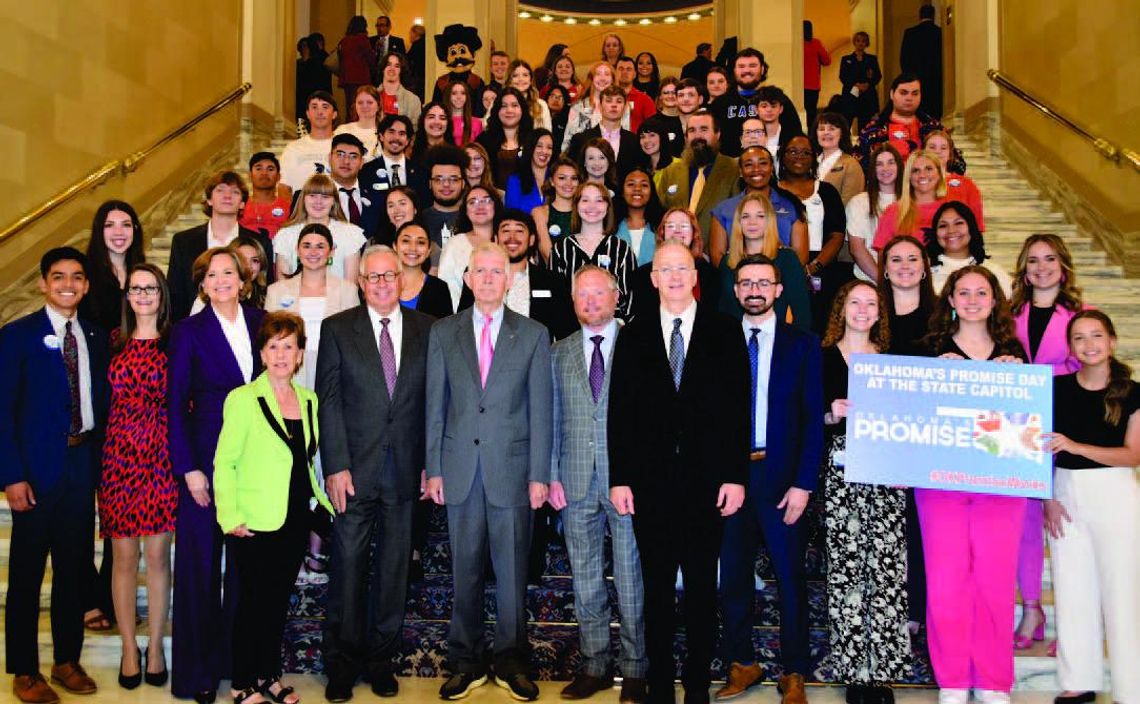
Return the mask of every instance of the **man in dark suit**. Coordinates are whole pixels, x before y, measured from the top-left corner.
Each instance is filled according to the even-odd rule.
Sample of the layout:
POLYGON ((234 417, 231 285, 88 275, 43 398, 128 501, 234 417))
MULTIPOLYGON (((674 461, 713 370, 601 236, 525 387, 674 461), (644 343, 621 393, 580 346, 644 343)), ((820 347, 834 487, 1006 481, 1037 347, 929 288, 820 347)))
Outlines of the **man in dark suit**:
MULTIPOLYGON (((531 263, 536 241, 536 226, 531 215, 517 209, 506 209, 498 217, 494 240, 506 250, 510 259, 510 270, 505 305, 513 311, 543 324, 548 331, 552 342, 564 338, 579 328, 570 294, 570 286, 566 279, 559 274, 531 263)), ((474 305, 474 296, 470 288, 465 284, 461 294, 458 309, 463 310, 474 305)))
POLYGON ((695 58, 682 67, 681 78, 683 79, 690 78, 702 85, 705 85, 708 72, 715 64, 712 58, 712 43, 702 42, 697 45, 695 58))
POLYGON ((391 19, 385 15, 377 16, 375 27, 378 33, 370 38, 374 52, 380 61, 390 52, 406 54, 405 42, 402 38, 391 34, 391 19))
MULTIPOLYGON (((364 145, 356 136, 349 133, 342 133, 333 137, 331 151, 329 156, 330 174, 337 187, 340 204, 350 222, 362 228, 364 236, 369 239, 375 237, 379 229, 381 218, 385 205, 385 198, 364 192, 359 176, 364 162, 364 145)), ((386 191, 376 191, 378 195, 386 191)))
POLYGON ((550 472, 552 433, 552 385, 549 338, 546 328, 504 307, 509 268, 509 255, 496 243, 484 243, 474 247, 464 279, 474 292, 475 306, 434 324, 429 337, 427 392, 427 491, 434 502, 446 505, 454 581, 454 603, 448 639, 451 676, 441 687, 439 696, 446 700, 459 699, 487 681, 487 672, 483 617, 485 557, 489 546, 496 583, 496 615, 493 664, 495 681, 517 699, 528 701, 538 698, 539 690, 529 677, 525 605, 527 552, 529 548, 531 513, 546 501, 550 472))
POLYGON ((803 679, 810 673, 805 558, 806 529, 801 518, 811 492, 816 489, 823 448, 823 404, 821 356, 819 338, 777 320, 773 306, 782 291, 779 271, 769 258, 754 254, 739 261, 735 271, 735 294, 743 310, 743 329, 735 327, 735 345, 747 351, 751 370, 750 412, 745 413, 752 440, 747 495, 741 510, 727 521, 720 553, 721 577, 721 605, 724 622, 724 661, 730 663, 726 685, 715 693, 718 700, 735 697, 760 680, 763 673, 756 659, 752 640, 755 594, 755 564, 758 534, 762 535, 770 556, 780 596, 780 651, 784 674, 778 682, 783 704, 806 704, 803 679))
POLYGON ((6 669, 14 676, 13 691, 22 702, 58 701, 58 697, 40 673, 37 641, 40 595, 48 554, 53 562, 51 625, 54 655, 51 679, 76 695, 96 692, 96 685, 79 663, 83 642, 83 600, 93 556, 94 507, 104 426, 109 402, 108 368, 109 354, 106 334, 90 322, 77 318, 78 307, 88 288, 86 256, 71 247, 51 249, 40 260, 40 288, 45 298, 45 307, 0 329, 0 477, 12 515, 5 625, 6 669))
MULTIPOLYGON (((240 226, 238 220, 248 198, 248 191, 242 177, 232 171, 223 171, 212 177, 205 187, 203 208, 209 220, 205 223, 175 234, 172 240, 167 272, 173 320, 178 321, 188 316, 196 294, 192 273, 193 262, 210 247, 227 247, 240 236, 247 236, 258 241, 267 255, 273 251, 271 243, 267 236, 260 231, 251 230, 240 226)), ((264 267, 271 282, 274 268, 266 263, 264 267)))
POLYGON ((725 517, 735 514, 744 500, 748 451, 748 357, 739 342, 739 327, 733 319, 697 305, 692 292, 698 278, 689 248, 669 239, 654 254, 652 279, 662 298, 658 316, 637 316, 618 336, 613 354, 608 424, 611 500, 620 515, 631 515, 641 557, 645 597, 644 618, 648 660, 648 703, 671 704, 675 701, 673 660, 675 580, 679 565, 684 579, 684 616, 687 652, 682 675, 686 704, 703 704, 709 702, 710 666, 717 630, 716 595, 717 559, 725 517))
POLYGON ((621 122, 626 108, 627 100, 625 92, 619 86, 613 85, 603 90, 600 97, 601 107, 601 120, 599 124, 574 135, 567 150, 567 154, 578 163, 584 163, 583 149, 590 140, 597 138, 605 138, 612 146, 616 140, 619 146, 614 150, 619 178, 634 167, 642 163, 646 158, 640 147, 640 141, 636 133, 623 128, 621 122))
POLYGON ((941 28, 935 24, 935 8, 928 3, 919 8, 920 22, 904 31, 900 52, 900 62, 901 72, 917 74, 923 88, 920 110, 936 119, 940 119, 943 111, 943 73, 942 62, 943 56, 941 28))
POLYGON ((424 403, 428 335, 433 318, 400 305, 400 266, 396 253, 385 245, 373 245, 363 250, 359 283, 366 303, 328 318, 322 326, 316 385, 319 400, 320 446, 327 491, 336 511, 332 537, 328 609, 323 638, 323 655, 328 676, 326 698, 330 701, 348 701, 358 672, 369 673, 373 690, 378 696, 395 697, 398 687, 393 671, 400 648, 408 577, 413 507, 421 493, 424 450, 424 403))
POLYGON ((411 186, 418 195, 417 207, 422 209, 426 206, 427 180, 427 169, 407 160, 405 154, 414 133, 414 126, 409 118, 403 115, 386 115, 379 124, 381 154, 362 166, 358 176, 362 190, 370 199, 379 201, 379 205, 383 207, 386 200, 387 191, 394 186, 403 185, 411 186))

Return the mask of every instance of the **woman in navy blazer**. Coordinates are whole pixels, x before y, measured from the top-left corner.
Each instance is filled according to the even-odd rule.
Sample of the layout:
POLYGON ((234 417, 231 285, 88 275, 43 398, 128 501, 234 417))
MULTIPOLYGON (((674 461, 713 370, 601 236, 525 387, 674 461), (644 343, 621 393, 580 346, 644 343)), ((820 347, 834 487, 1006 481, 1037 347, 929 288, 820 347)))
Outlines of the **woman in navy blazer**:
POLYGON ((250 381, 259 372, 260 360, 254 353, 254 339, 265 312, 239 303, 251 281, 244 260, 228 248, 210 248, 195 260, 192 273, 200 296, 208 305, 200 312, 174 325, 169 348, 169 425, 171 462, 175 475, 183 481, 176 518, 177 559, 175 563, 173 604, 172 695, 202 702, 214 701, 219 680, 230 661, 228 649, 237 581, 233 572, 226 573, 225 599, 222 603, 221 562, 223 539, 212 498, 213 459, 221 427, 224 400, 230 391, 250 381))

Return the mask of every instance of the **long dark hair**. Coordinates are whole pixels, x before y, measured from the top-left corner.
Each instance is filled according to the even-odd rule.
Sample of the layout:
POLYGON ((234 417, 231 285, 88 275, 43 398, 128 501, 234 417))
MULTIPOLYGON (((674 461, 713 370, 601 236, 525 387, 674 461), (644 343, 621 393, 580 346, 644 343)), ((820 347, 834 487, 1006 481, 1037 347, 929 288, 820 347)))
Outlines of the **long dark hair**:
POLYGON ((950 302, 957 284, 965 275, 976 274, 983 277, 990 287, 994 304, 986 322, 987 331, 993 344, 995 355, 1009 355, 1025 359, 1024 348, 1015 333, 1014 323, 1006 297, 997 279, 990 270, 981 265, 973 264, 954 271, 943 286, 930 321, 930 331, 924 340, 929 349, 936 354, 946 351, 960 327, 960 321, 950 302))
POLYGON ((886 352, 890 346, 890 335, 888 317, 885 302, 888 297, 883 291, 870 282, 856 279, 845 283, 836 293, 832 304, 827 323, 826 331, 820 346, 826 347, 838 344, 846 334, 845 308, 848 295, 856 288, 860 286, 866 286, 876 293, 879 310, 879 317, 869 333, 869 339, 879 353, 886 352))
POLYGON ((983 235, 978 226, 977 220, 970 207, 960 201, 952 200, 944 203, 937 209, 931 221, 932 230, 930 241, 927 246, 931 261, 937 261, 938 257, 944 253, 944 249, 938 241, 937 234, 938 224, 944 213, 952 210, 962 217, 967 225, 969 236, 968 250, 975 264, 982 264, 988 256, 985 250, 983 235))
POLYGON ((117 210, 126 213, 131 220, 133 233, 132 241, 124 255, 125 261, 124 266, 129 272, 133 266, 145 260, 143 234, 141 222, 134 208, 123 200, 108 200, 99 206, 92 219, 91 235, 86 252, 88 262, 87 275, 92 288, 97 289, 113 282, 116 289, 120 288, 118 280, 114 273, 103 232, 105 223, 110 213, 117 210))
POLYGON ((474 190, 484 190, 492 200, 494 212, 492 219, 492 223, 497 219, 504 209, 504 205, 497 190, 493 187, 489 188, 481 185, 477 185, 469 188, 464 195, 462 205, 459 211, 452 229, 454 233, 468 233, 473 231, 473 225, 467 213, 467 206, 466 201, 474 190))
MULTIPOLYGON (((504 129, 499 117, 503 99, 508 96, 513 96, 519 103, 521 110, 521 117, 518 126, 517 139, 521 147, 534 127, 526 96, 516 89, 508 86, 503 89, 496 99, 488 115, 486 129, 480 138, 487 147, 489 154, 496 152, 501 148, 505 140, 504 129)), ((493 168, 493 164, 488 164, 488 168, 493 168)))
POLYGON ((879 199, 881 186, 876 175, 876 165, 878 157, 884 153, 891 155, 896 165, 896 176, 894 186, 896 202, 902 197, 903 175, 905 167, 902 157, 898 150, 887 141, 876 146, 872 149, 868 171, 865 176, 869 205, 869 218, 877 218, 879 214, 879 199))
POLYGON ((155 265, 143 262, 139 262, 129 268, 127 276, 127 286, 123 292, 123 301, 121 319, 118 335, 114 337, 112 347, 112 355, 116 355, 124 350, 137 328, 137 317, 129 303, 127 290, 130 284, 130 278, 136 272, 145 272, 153 275, 159 288, 160 300, 156 324, 159 335, 159 344, 161 348, 165 348, 172 325, 172 312, 167 279, 161 270, 155 265))
POLYGON ((629 207, 624 198, 624 182, 632 174, 639 173, 645 176, 649 181, 649 197, 644 209, 644 217, 648 228, 652 231, 656 231, 665 210, 654 188, 653 174, 643 164, 630 168, 621 178, 621 182, 614 201, 615 219, 619 224, 627 218, 629 211, 629 207))
POLYGON ((932 282, 932 273, 929 255, 921 241, 910 235, 898 235, 890 240, 883 250, 878 259, 878 285, 883 295, 884 308, 888 316, 897 316, 896 312, 892 285, 887 275, 886 267, 891 251, 901 244, 911 244, 917 248, 923 261, 923 272, 919 287, 919 309, 921 318, 928 319, 933 311, 937 301, 932 282))
POLYGON ((532 161, 533 155, 539 140, 543 137, 550 137, 552 145, 552 154, 547 166, 547 174, 551 174, 551 167, 557 153, 557 149, 554 145, 552 132, 544 128, 536 128, 530 134, 523 145, 523 156, 515 163, 515 173, 519 180, 521 193, 528 195, 538 188, 542 188, 545 184, 546 178, 542 184, 537 183, 534 175, 532 161))
MULTIPOLYGON (((327 226, 319 223, 310 223, 302 227, 297 239, 297 249, 300 249, 301 241, 306 235, 313 234, 319 235, 328 243, 331 257, 335 246, 334 240, 331 232, 327 226)), ((289 274, 284 277, 290 279, 301 276, 303 269, 299 256, 295 250, 292 254, 297 257, 296 269, 293 273, 289 274)))
POLYGON ((424 105, 417 121, 412 146, 411 161, 416 162, 421 161, 429 148, 428 137, 424 128, 426 117, 430 109, 437 108, 443 111, 447 122, 443 137, 443 143, 455 145, 451 119, 451 110, 450 106, 438 101, 431 101, 424 105))
MULTIPOLYGON (((1123 402, 1131 392, 1133 384, 1131 367, 1117 359, 1114 355, 1110 355, 1108 363, 1110 373, 1105 395, 1105 406, 1104 421, 1110 425, 1116 426, 1122 422, 1123 402)), ((1066 335, 1071 347, 1071 338, 1074 324, 1080 320, 1087 319, 1095 320, 1101 324, 1111 339, 1116 340, 1117 336, 1114 325, 1108 315, 1098 310, 1082 310, 1072 317, 1068 323, 1066 335)))

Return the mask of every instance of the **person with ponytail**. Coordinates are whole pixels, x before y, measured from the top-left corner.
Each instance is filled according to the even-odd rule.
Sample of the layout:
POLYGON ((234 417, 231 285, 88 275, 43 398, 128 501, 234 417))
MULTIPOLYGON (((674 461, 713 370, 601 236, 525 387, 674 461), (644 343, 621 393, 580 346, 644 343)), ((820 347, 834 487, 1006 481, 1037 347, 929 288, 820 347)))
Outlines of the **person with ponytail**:
POLYGON ((1054 377, 1054 430, 1046 447, 1055 454, 1054 497, 1045 504, 1045 525, 1048 530, 1056 612, 1057 640, 1057 680, 1064 691, 1054 699, 1055 704, 1078 704, 1094 701, 1104 681, 1104 643, 1107 639, 1114 702, 1140 702, 1140 575, 1140 556, 1135 547, 1140 534, 1140 482, 1134 469, 1140 462, 1140 388, 1131 379, 1133 370, 1114 356, 1118 338, 1111 318, 1097 310, 1084 310, 1075 314, 1067 325, 1067 338, 1072 353, 1081 366, 1077 372, 1054 377))
MULTIPOLYGON (((1056 234, 1031 234, 1022 245, 1012 283, 1011 311, 1014 317, 1015 331, 1025 350, 1031 363, 1052 365, 1054 376, 1076 372, 1081 366, 1069 349, 1067 334, 1068 323, 1079 312, 1084 309, 1071 255, 1062 238, 1056 234)), ((1044 558, 1043 501, 1028 500, 1018 567, 1018 584, 1023 606, 1021 618, 1014 636, 1015 649, 1023 650, 1044 639, 1046 618, 1040 604, 1044 558)))

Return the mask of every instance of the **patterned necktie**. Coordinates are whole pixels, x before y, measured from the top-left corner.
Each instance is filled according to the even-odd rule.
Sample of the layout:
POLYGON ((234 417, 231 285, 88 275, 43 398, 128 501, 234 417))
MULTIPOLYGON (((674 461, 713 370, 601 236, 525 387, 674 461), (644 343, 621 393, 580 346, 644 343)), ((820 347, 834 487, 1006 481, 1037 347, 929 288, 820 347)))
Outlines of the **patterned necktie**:
POLYGON ((757 448, 756 408, 757 404, 759 348, 758 338, 761 328, 754 327, 750 329, 751 334, 747 346, 750 364, 751 374, 751 409, 750 424, 752 428, 752 448, 757 448))
POLYGON ((484 324, 481 332, 478 356, 481 385, 485 388, 493 356, 493 349, 491 340, 492 324, 492 316, 486 314, 484 324))
POLYGON ((603 335, 595 335, 590 338, 594 345, 589 372, 589 380, 593 398, 596 403, 600 397, 604 380, 604 360, 601 349, 601 344, 604 339, 603 335))
POLYGON ((356 188, 340 188, 339 190, 347 195, 348 205, 348 211, 349 221, 355 225, 359 225, 361 214, 360 209, 353 197, 356 188))
POLYGON ((698 205, 706 183, 705 169, 698 168, 696 177, 693 183, 688 208, 691 212, 696 213, 698 205))
POLYGON ((669 347, 669 363, 671 368, 675 389, 679 390, 683 371, 685 354, 683 337, 680 330, 682 322, 682 318, 674 318, 669 347))
POLYGON ((379 338, 379 349, 382 366, 389 397, 393 394, 397 378, 396 360, 393 343, 389 331, 390 318, 381 318, 382 327, 379 338))
POLYGON ((70 418, 69 435, 77 435, 82 432, 83 424, 81 406, 79 371, 79 358, 77 341, 72 329, 72 323, 69 319, 65 324, 63 346, 63 357, 66 369, 68 385, 70 394, 70 418))
POLYGON ((390 168, 391 174, 390 185, 393 187, 401 185, 401 181, 399 171, 400 165, 397 163, 393 163, 390 168))

